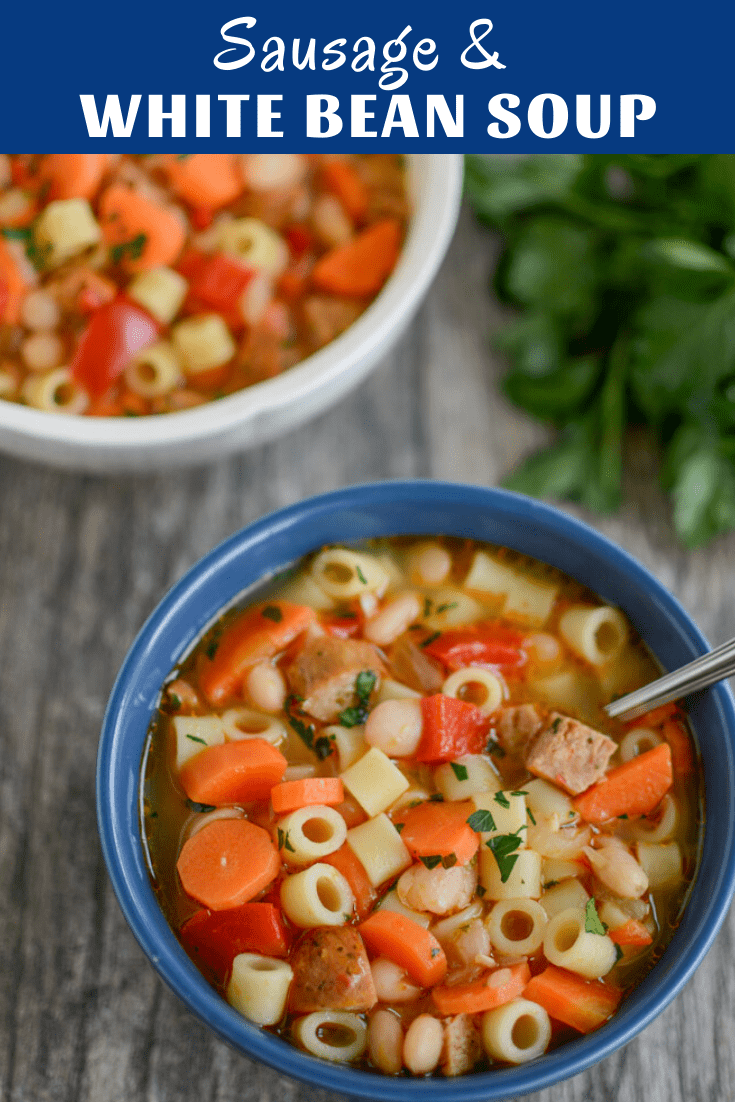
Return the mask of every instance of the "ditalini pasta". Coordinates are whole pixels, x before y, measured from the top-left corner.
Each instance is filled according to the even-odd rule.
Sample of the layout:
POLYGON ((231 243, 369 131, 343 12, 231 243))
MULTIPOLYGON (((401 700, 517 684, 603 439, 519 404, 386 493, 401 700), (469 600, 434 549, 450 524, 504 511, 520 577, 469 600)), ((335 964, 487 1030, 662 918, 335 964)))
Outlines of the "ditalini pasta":
MULTIPOLYGON (((576 1035, 601 1027, 664 951, 681 914, 696 865, 703 800, 695 750, 683 711, 670 704, 627 726, 607 718, 602 708, 610 697, 656 676, 656 666, 624 615, 557 571, 510 551, 465 541, 421 537, 323 549, 225 614, 167 679, 149 736, 143 773, 146 856, 161 906, 184 948, 207 978, 240 1014, 315 1057, 392 1075, 451 1076, 532 1060, 576 1035)), ((172 315, 180 289, 175 280, 141 273, 135 281, 163 317, 172 315)), ((227 245, 281 263, 273 237, 232 233, 227 245)), ((54 312, 42 298, 28 305, 42 319, 54 312)))
POLYGON ((191 154, 0 154, 0 400, 16 401, 49 412, 95 416, 137 416, 186 410, 278 375, 340 335, 362 314, 390 276, 400 254, 409 212, 402 160, 395 155, 191 154))

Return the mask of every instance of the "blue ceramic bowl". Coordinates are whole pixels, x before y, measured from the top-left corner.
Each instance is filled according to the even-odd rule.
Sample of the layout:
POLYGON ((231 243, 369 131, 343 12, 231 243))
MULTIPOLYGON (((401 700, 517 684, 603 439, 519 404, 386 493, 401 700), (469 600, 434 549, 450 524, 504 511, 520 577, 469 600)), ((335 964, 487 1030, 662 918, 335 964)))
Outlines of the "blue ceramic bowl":
POLYGON ((524 1095, 574 1075, 624 1045, 664 1009, 691 976, 709 948, 725 916, 735 885, 735 711, 730 691, 722 685, 703 694, 692 704, 691 717, 704 763, 707 819, 699 871, 682 921, 661 961, 603 1028, 524 1066, 448 1079, 422 1080, 386 1077, 319 1060, 252 1026, 227 1005, 195 969, 169 928, 151 890, 142 851, 139 821, 141 752, 163 680, 220 611, 243 590, 320 545, 397 534, 445 534, 469 537, 508 546, 553 564, 623 609, 666 669, 678 666, 706 651, 706 641, 682 607, 640 564, 589 527, 539 502, 495 489, 419 481, 358 486, 317 497, 267 516, 238 533, 210 553, 167 594, 141 630, 122 667, 107 708, 99 750, 97 784, 99 826, 105 858, 119 902, 137 940, 164 981, 220 1037, 247 1055, 301 1080, 344 1094, 382 1100, 480 1102, 524 1095))

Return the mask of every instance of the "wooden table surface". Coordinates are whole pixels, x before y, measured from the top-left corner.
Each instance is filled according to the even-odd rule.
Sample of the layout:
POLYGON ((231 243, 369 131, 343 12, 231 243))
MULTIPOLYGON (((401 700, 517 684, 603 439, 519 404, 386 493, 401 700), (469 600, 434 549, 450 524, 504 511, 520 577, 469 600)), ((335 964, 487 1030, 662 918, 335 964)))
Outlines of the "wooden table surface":
MULTIPOLYGON (((172 583, 198 558, 230 533, 272 509, 322 491, 365 480, 421 476, 494 485, 545 433, 506 403, 495 386, 503 365, 489 349, 488 334, 503 316, 486 292, 497 243, 465 213, 445 264, 416 322, 384 364, 360 389, 320 419, 279 442, 210 467, 153 476, 106 478, 75 476, 0 457, 0 1098, 7 1102, 296 1102, 335 1099, 251 1063, 214 1039, 161 984, 126 927, 106 876, 96 832, 94 801, 95 753, 104 705, 119 665, 140 624, 172 583)), ((735 1097, 735 916, 731 915, 711 952, 684 992, 637 1040, 584 1075, 531 1097, 538 1102, 731 1102, 735 1097)), ((714 643, 735 635, 735 586, 731 585, 735 538, 689 555, 676 545, 666 505, 651 480, 652 454, 638 439, 630 450, 627 505, 618 517, 587 519, 638 557, 677 595, 714 643)))

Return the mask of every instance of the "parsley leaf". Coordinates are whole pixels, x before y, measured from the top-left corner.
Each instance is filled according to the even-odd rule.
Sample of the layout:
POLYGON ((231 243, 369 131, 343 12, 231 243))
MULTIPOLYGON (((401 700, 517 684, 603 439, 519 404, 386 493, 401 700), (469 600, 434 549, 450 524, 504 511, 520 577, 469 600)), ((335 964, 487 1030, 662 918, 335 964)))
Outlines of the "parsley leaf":
POLYGON ((616 943, 615 946, 616 953, 615 964, 619 963, 619 961, 625 956, 622 946, 616 943))
POLYGON ((309 749, 315 753, 319 760, 323 760, 331 754, 333 749, 333 737, 324 735, 317 738, 314 725, 303 720, 305 714, 298 706, 301 698, 290 694, 285 703, 285 707, 288 723, 309 749))
POLYGON ((132 260, 136 260, 140 258, 148 240, 147 234, 141 233, 129 241, 119 243, 111 248, 110 253, 112 264, 119 264, 126 257, 132 260))
POLYGON ((455 776, 458 781, 464 781, 468 779, 468 771, 466 766, 456 762, 450 762, 451 768, 455 776))
POLYGON ((470 815, 466 822, 476 832, 481 833, 495 831, 497 828, 491 812, 487 810, 479 809, 470 815))
POLYGON ((279 826, 277 829, 277 844, 279 849, 284 849, 289 852, 296 852, 290 841, 289 833, 288 831, 284 832, 279 826))
POLYGON ((437 854, 438 855, 433 855, 419 856, 419 859, 426 868, 430 870, 435 868, 442 863, 442 856, 437 854))
POLYGON ((184 736, 188 739, 193 742, 198 743, 204 746, 208 745, 205 739, 188 733, 184 736))
POLYGON ((429 617, 431 613, 433 603, 432 599, 427 596, 424 600, 423 615, 425 619, 429 617))
POLYGON ((421 642, 420 647, 424 648, 428 646, 437 640, 440 636, 442 632, 436 631, 427 638, 421 642))
POLYGON ((520 829, 516 832, 502 835, 496 835, 485 843, 494 855, 498 866, 502 883, 506 883, 511 874, 519 855, 516 851, 521 847, 520 829))
POLYGON ((604 935, 607 930, 607 926, 601 921, 597 912, 596 905, 594 898, 590 898, 587 903, 585 909, 585 931, 589 933, 600 935, 604 935))
POLYGON ((510 809, 510 802, 508 798, 503 791, 497 791, 494 795, 494 799, 497 804, 504 809, 510 809))
POLYGON ((441 614, 442 613, 450 610, 458 606, 458 602, 455 601, 451 602, 446 602, 439 605, 436 610, 437 614, 441 614))
POLYGON ((358 564, 355 569, 356 569, 356 573, 359 580, 364 586, 368 584, 363 572, 358 564))
POLYGON ((169 700, 172 707, 177 710, 181 708, 182 702, 180 698, 176 693, 170 692, 169 695, 169 700))
POLYGON ((355 682, 355 693, 357 697, 357 704, 342 711, 338 717, 338 721, 343 727, 351 728, 365 723, 368 715, 369 705, 369 699, 377 680, 377 674, 371 670, 363 670, 357 676, 355 682))
POLYGON ((261 615, 275 623, 280 623, 283 618, 283 613, 281 608, 277 605, 269 605, 261 610, 261 615))

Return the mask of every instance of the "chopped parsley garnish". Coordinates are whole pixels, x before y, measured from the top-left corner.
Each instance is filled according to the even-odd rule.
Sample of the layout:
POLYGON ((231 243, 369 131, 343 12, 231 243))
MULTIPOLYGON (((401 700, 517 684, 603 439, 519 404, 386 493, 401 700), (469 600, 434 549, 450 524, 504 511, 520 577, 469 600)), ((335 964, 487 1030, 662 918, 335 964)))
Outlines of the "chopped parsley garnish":
POLYGON ((607 931, 607 927, 600 919, 598 915, 594 898, 590 898, 587 903, 585 909, 585 926, 584 928, 586 932, 598 935, 604 935, 607 931))
POLYGON ((423 641, 420 645, 423 649, 428 646, 439 638, 442 632, 436 631, 423 641))
POLYGON ((191 741, 206 746, 208 745, 205 739, 191 734, 187 733, 185 737, 191 741))
POLYGON ((437 614, 441 614, 442 613, 450 610, 458 606, 458 602, 455 601, 451 602, 443 603, 438 606, 436 610, 437 614))
POLYGON ((527 814, 528 816, 531 821, 532 825, 536 826, 536 820, 534 815, 531 809, 527 807, 527 814))
POLYGON ((0 230, 0 234, 5 238, 9 240, 18 240, 26 242, 30 240, 31 236, 31 231, 29 227, 2 227, 0 230))
POLYGON ((472 813, 466 821, 469 826, 475 831, 479 833, 494 831, 497 829, 493 816, 489 810, 479 809, 472 813))
POLYGON ((483 886, 478 884, 476 890, 476 894, 481 897, 484 897, 486 893, 486 888, 483 886))
POLYGON ((506 756, 506 751, 499 743, 491 738, 488 742, 486 748, 486 753, 501 759, 506 756))
POLYGON ((544 890, 548 890, 558 885, 561 882, 558 880, 551 880, 544 883, 543 886, 544 890))
POLYGON ((126 257, 132 260, 136 260, 140 258, 148 240, 147 234, 141 233, 129 241, 123 242, 112 247, 110 252, 111 258, 113 264, 118 264, 126 257))
POLYGON ((495 857, 499 870, 502 883, 506 883, 511 874, 519 855, 516 851, 521 847, 520 829, 513 833, 498 835, 488 840, 486 844, 495 857))
POLYGON ((210 805, 196 802, 188 798, 185 800, 187 808, 196 813, 207 813, 215 810, 215 805, 210 805))
POLYGON ((285 708, 289 724, 310 750, 315 753, 319 760, 323 760, 333 752, 333 736, 324 736, 315 737, 315 728, 313 724, 307 723, 301 718, 305 713, 298 708, 298 703, 302 698, 292 695, 286 699, 285 708), (295 710, 299 714, 294 714, 295 710))
POLYGON ((169 693, 169 699, 171 706, 175 709, 179 709, 182 704, 180 697, 175 693, 169 693))
POLYGON ((355 682, 355 692, 357 699, 357 704, 342 711, 338 717, 338 721, 343 727, 351 728, 365 723, 368 714, 369 700, 378 676, 371 670, 363 670, 357 676, 355 682))
POLYGON ((449 869, 453 867, 457 864, 457 856, 453 853, 446 855, 437 855, 419 856, 419 860, 423 863, 426 868, 431 870, 441 865, 444 869, 449 869))
POLYGON ((624 956, 624 952, 621 946, 616 943, 615 946, 616 953, 615 964, 617 964, 624 956))
POLYGON ((494 799, 497 804, 501 807, 505 809, 510 809, 510 802, 508 798, 503 791, 499 791, 494 794, 494 799))
POLYGON ((423 616, 424 618, 428 618, 431 614, 432 605, 433 603, 431 598, 425 597, 424 601, 423 616))
POLYGON ((222 625, 217 625, 213 631, 212 636, 205 649, 207 656, 210 660, 213 659, 219 646, 223 630, 222 625))
POLYGON ((451 768, 455 776, 458 781, 464 781, 468 779, 468 771, 466 766, 456 762, 450 762, 451 768))
POLYGON ((400 834, 403 830, 405 826, 405 823, 397 822, 393 824, 397 832, 400 834))
POLYGON ((281 608, 277 605, 269 605, 262 609, 261 615, 275 623, 280 623, 283 618, 283 613, 281 608))
POLYGON ((296 852, 290 841, 289 832, 284 832, 279 826, 277 829, 277 838, 278 848, 291 852, 296 852))
POLYGON ((364 575, 359 565, 356 565, 356 573, 359 580, 363 585, 368 585, 367 580, 364 575))
POLYGON ((439 954, 441 952, 440 948, 436 947, 432 947, 430 951, 430 955, 432 959, 436 958, 439 954))
POLYGON ((433 793, 429 798, 428 802, 443 802, 445 797, 440 793, 433 793))
POLYGON ((622 820, 627 820, 629 817, 627 813, 624 813, 619 815, 616 817, 622 820))
POLYGON ((562 722, 562 717, 558 717, 551 723, 551 731, 556 734, 562 722))

